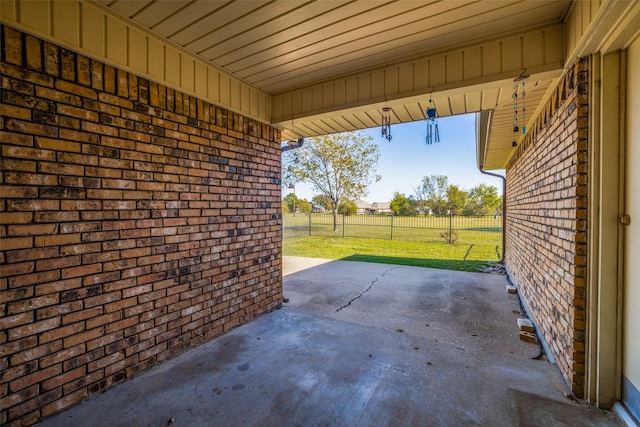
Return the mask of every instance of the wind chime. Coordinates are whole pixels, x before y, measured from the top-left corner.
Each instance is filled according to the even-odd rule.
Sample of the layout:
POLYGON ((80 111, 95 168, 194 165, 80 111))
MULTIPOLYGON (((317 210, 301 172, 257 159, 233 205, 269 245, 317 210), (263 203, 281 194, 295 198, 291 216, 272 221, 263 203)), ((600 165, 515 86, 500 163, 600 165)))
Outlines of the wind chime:
POLYGON ((523 80, 529 77, 522 75, 514 80, 514 85, 513 87, 514 91, 513 95, 514 103, 513 134, 513 138, 512 147, 517 147, 517 142, 518 132, 525 136, 526 132, 526 111, 525 100, 526 94, 525 87, 525 83, 523 80), (521 91, 520 95, 522 99, 521 102, 521 106, 519 111, 518 97, 519 98, 518 90, 520 86, 519 81, 522 81, 521 86, 521 91), (518 117, 520 111, 522 114, 521 118, 522 122, 520 128, 518 125, 518 117))
POLYGON ((437 111, 433 104, 431 97, 429 100, 429 108, 425 111, 427 124, 426 143, 428 144, 436 143, 440 142, 438 126, 437 119, 437 111))
POLYGON ((382 137, 387 139, 388 141, 392 141, 391 128, 391 107, 386 106, 381 110, 383 111, 382 116, 382 126, 381 133, 382 137))

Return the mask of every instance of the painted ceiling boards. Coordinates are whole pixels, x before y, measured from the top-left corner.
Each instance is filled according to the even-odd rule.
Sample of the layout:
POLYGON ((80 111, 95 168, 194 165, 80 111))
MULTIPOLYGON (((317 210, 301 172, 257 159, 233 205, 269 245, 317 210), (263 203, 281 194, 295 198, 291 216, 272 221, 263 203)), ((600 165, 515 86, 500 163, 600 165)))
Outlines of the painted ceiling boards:
POLYGON ((108 7, 182 47, 208 60, 251 85, 271 94, 383 66, 407 61, 475 43, 560 22, 570 3, 565 1, 547 0, 526 1, 496 0, 485 1, 457 0, 437 1, 433 0, 409 1, 367 0, 363 1, 321 0, 315 1, 293 0, 270 1, 260 0, 224 1, 202 0, 192 1, 122 0, 100 0, 108 7))

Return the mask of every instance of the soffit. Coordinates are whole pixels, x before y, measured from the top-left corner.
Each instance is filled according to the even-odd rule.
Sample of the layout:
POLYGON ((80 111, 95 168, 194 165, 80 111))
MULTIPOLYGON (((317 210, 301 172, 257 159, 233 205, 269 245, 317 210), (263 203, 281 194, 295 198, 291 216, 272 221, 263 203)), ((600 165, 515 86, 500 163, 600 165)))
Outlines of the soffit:
POLYGON ((545 0, 531 1, 491 0, 431 0, 409 1, 371 0, 363 1, 245 0, 241 1, 189 0, 160 1, 154 0, 98 0, 114 11, 219 67, 250 85, 270 94, 274 94, 383 66, 408 61, 476 43, 480 40, 493 39, 560 22, 570 5, 570 1, 545 0))
POLYGON ((504 95, 493 110, 487 132, 482 166, 486 170, 492 170, 505 169, 508 162, 516 148, 523 140, 525 136, 522 132, 523 122, 527 130, 531 130, 532 123, 548 97, 550 92, 556 85, 558 78, 534 78, 525 79, 525 96, 523 100, 521 82, 510 82, 509 86, 503 87, 502 90, 504 95), (513 99, 514 85, 518 85, 518 99, 513 99), (518 115, 514 115, 514 105, 517 101, 518 107, 518 115), (514 133, 514 126, 518 126, 518 131, 514 133), (522 108, 526 108, 523 116, 522 108))

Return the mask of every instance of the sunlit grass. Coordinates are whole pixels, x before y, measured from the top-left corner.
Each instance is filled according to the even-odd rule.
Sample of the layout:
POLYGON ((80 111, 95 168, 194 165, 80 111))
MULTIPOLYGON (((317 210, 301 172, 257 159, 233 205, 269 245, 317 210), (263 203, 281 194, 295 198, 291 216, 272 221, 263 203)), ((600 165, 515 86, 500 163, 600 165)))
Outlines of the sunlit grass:
POLYGON ((502 218, 490 216, 476 217, 454 216, 450 218, 446 216, 416 216, 410 217, 379 215, 364 215, 338 216, 337 230, 333 232, 333 217, 329 214, 313 214, 311 218, 306 214, 283 214, 284 228, 284 239, 312 236, 339 237, 359 237, 371 239, 442 243, 447 243, 448 235, 451 228, 455 237, 454 243, 472 245, 502 245, 502 218))
POLYGON ((502 236, 502 218, 489 216, 483 217, 443 216, 417 216, 407 217, 384 215, 364 215, 338 216, 338 230, 333 231, 333 217, 329 214, 314 214, 310 217, 306 214, 284 214, 283 218, 284 224, 284 255, 331 259, 338 259, 439 268, 469 271, 477 271, 491 262, 499 261, 501 256, 502 236), (454 234, 453 244, 449 244, 449 232, 450 228, 454 234))
POLYGON ((289 256, 298 256, 315 258, 334 259, 416 266, 467 271, 477 271, 490 262, 499 261, 500 247, 494 244, 451 244, 435 242, 424 242, 338 237, 313 236, 286 240, 283 244, 283 254, 289 256))

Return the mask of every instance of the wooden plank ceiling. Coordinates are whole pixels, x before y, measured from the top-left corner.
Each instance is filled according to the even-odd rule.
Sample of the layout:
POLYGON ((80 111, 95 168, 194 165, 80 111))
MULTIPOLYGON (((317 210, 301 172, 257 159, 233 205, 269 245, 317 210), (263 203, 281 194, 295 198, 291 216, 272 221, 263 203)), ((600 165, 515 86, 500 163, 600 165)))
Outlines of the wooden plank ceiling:
MULTIPOLYGON (((568 0, 354 0, 170 0, 97 0, 102 4, 151 31, 208 61, 250 85, 274 96, 278 94, 387 66, 403 63, 476 44, 484 40, 494 40, 562 22, 572 3, 568 0)), ((337 112, 325 118, 308 122, 301 118, 296 119, 296 126, 285 126, 284 137, 306 136, 376 126, 380 120, 380 105, 371 108, 337 112)), ((512 84, 498 87, 477 88, 474 93, 445 95, 434 94, 440 116, 474 112, 510 102, 512 84)), ((393 123, 424 119, 425 99, 394 103, 393 123)), ((543 92, 551 81, 537 81, 537 90, 543 92)), ((535 110, 533 103, 528 109, 535 110)))

